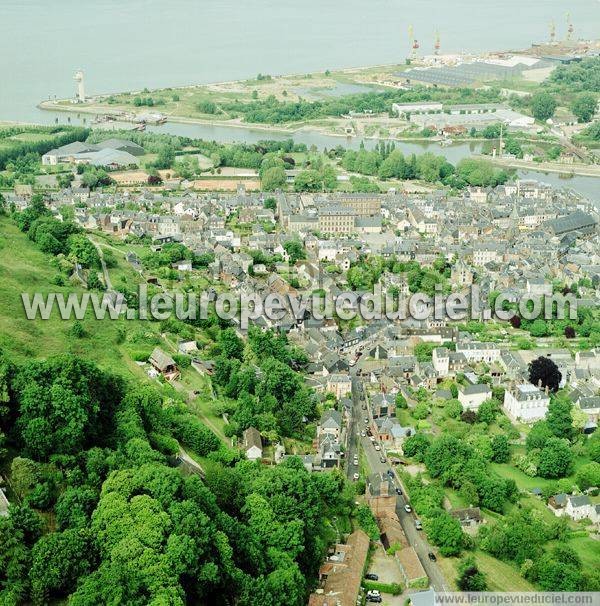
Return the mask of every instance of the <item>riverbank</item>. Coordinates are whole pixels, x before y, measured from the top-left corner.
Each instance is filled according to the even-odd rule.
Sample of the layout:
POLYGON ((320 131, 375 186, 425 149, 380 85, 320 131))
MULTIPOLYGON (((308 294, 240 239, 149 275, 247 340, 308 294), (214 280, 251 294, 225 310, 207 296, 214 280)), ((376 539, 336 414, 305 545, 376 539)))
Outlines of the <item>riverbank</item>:
POLYGON ((520 170, 548 173, 554 173, 563 175, 567 178, 572 176, 576 176, 600 178, 600 165, 589 165, 577 163, 572 164, 552 162, 536 162, 510 158, 500 158, 481 155, 477 157, 489 159, 497 165, 520 170))

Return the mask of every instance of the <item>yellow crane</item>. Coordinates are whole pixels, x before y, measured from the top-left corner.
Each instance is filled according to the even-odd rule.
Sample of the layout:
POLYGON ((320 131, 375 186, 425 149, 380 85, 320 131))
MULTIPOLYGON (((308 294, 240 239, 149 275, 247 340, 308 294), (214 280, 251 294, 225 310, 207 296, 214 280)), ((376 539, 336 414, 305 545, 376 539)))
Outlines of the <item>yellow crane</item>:
POLYGON ((571 13, 567 11, 566 15, 567 25, 567 32, 566 39, 567 41, 571 41, 573 36, 574 31, 574 27, 571 18, 571 13))

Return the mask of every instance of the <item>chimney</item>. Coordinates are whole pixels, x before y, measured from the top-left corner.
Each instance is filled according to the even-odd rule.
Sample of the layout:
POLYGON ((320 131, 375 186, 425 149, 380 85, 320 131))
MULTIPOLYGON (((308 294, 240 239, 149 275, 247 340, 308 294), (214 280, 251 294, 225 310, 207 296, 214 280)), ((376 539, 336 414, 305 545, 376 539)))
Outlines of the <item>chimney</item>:
POLYGON ((542 386, 542 382, 541 378, 539 379, 538 380, 538 388, 540 388, 541 390, 542 386))
POLYGON ((547 386, 546 385, 545 390, 546 395, 550 394, 549 393, 549 387, 547 386))

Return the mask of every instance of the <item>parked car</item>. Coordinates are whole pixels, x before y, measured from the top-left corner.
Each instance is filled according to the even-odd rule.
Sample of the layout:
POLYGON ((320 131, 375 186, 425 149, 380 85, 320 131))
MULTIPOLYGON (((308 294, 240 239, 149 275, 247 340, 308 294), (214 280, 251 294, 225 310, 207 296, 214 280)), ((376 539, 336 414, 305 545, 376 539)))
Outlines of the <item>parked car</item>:
POLYGON ((412 512, 412 508, 411 507, 408 503, 404 505, 404 508, 407 513, 411 513, 412 512))
POLYGON ((382 455, 380 458, 380 462, 382 463, 386 463, 386 459, 385 456, 382 455))
MULTIPOLYGON (((365 575, 365 579, 369 580, 378 581, 379 578, 377 574, 373 573, 366 573, 365 575)), ((379 594, 379 590, 371 590, 366 594, 368 595, 376 591, 378 595, 379 594)))
POLYGON ((374 447, 376 451, 380 451, 381 450, 381 446, 379 444, 375 444, 374 447))
POLYGON ((415 520, 415 526, 416 530, 422 530, 422 522, 419 520, 415 520))
POLYGON ((428 554, 428 558, 432 561, 437 561, 437 559, 434 553, 430 552, 428 554))
POLYGON ((387 470, 387 474, 390 478, 394 478, 394 472, 390 469, 387 470))
POLYGON ((359 461, 358 458, 354 458, 353 463, 356 467, 357 466, 359 465, 359 461))
POLYGON ((396 487, 396 491, 397 495, 402 495, 402 490, 398 487, 396 487))
POLYGON ((359 473, 354 473, 353 476, 353 480, 355 481, 359 480, 359 473))
POLYGON ((365 417, 364 419, 364 423, 367 424, 369 423, 369 421, 368 417, 365 417))
MULTIPOLYGON (((380 591, 376 589, 371 590, 367 591, 367 598, 372 597, 380 597, 380 591)), ((377 579, 370 579, 373 580, 378 580, 378 576, 377 579)), ((376 576, 378 575, 373 575, 376 576)))
POLYGON ((360 431, 360 435, 363 437, 366 437, 366 433, 367 432, 363 431, 361 433, 360 431))
POLYGON ((382 597, 380 596, 367 596, 366 601, 370 603, 381 603, 382 601, 382 597))

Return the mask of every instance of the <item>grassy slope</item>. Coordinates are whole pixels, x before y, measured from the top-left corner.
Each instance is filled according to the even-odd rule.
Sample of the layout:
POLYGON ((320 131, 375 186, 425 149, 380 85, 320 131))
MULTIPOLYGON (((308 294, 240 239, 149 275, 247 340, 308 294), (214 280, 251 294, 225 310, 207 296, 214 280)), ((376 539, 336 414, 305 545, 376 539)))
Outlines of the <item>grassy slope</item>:
POLYGON ((21 292, 36 293, 62 292, 66 294, 78 288, 53 286, 50 281, 58 272, 52 264, 52 258, 42 253, 17 228, 8 218, 0 218, 0 345, 17 363, 32 358, 46 358, 53 355, 68 352, 93 360, 100 366, 117 374, 141 377, 145 374, 124 351, 126 346, 117 344, 117 328, 123 321, 99 321, 89 317, 82 321, 86 334, 81 340, 71 337, 70 331, 73 321, 61 320, 56 313, 48 320, 28 320, 25 315, 21 299, 21 292))
MULTIPOLYGON (((51 279, 59 272, 52 264, 54 258, 40 252, 32 242, 6 217, 0 217, 0 347, 15 362, 21 363, 34 358, 44 358, 63 353, 73 353, 98 364, 101 368, 128 378, 149 381, 147 374, 132 358, 134 351, 149 354, 157 342, 166 352, 173 353, 174 342, 172 338, 166 340, 159 334, 159 324, 154 322, 97 320, 89 315, 82 322, 86 335, 83 339, 74 338, 70 333, 73 321, 64 321, 55 314, 47 321, 26 319, 21 299, 21 292, 36 293, 84 291, 79 287, 58 287, 51 284, 51 279), (125 326, 127 338, 122 344, 118 338, 118 326, 125 326)), ((192 390, 199 392, 199 398, 190 398, 189 408, 227 444, 232 443, 223 433, 225 422, 216 414, 209 379, 201 376, 192 368, 183 369, 180 385, 185 388, 184 397, 192 390)), ((115 251, 116 267, 110 271, 114 285, 118 286, 122 276, 131 285, 140 279, 132 268, 123 262, 123 256, 115 251)), ((111 246, 105 238, 101 244, 111 246)))

